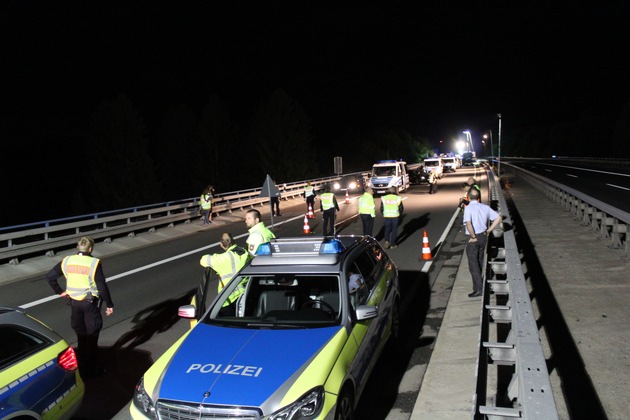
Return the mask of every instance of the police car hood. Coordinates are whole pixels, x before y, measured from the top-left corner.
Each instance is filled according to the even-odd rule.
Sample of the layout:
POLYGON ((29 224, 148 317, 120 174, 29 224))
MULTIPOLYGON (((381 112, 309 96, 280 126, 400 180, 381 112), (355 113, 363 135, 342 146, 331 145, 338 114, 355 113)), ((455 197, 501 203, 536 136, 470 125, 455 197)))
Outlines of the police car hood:
POLYGON ((174 355, 160 385, 159 398, 178 401, 211 404, 250 406, 260 406, 289 380, 294 381, 309 363, 340 330, 341 326, 308 329, 270 330, 230 328, 199 324, 191 332, 174 355))

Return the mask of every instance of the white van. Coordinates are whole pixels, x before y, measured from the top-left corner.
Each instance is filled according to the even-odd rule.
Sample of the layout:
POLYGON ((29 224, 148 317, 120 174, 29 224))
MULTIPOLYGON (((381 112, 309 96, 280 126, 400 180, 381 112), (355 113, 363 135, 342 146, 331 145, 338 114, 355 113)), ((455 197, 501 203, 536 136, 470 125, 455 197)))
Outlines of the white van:
POLYGON ((381 160, 374 163, 368 182, 368 186, 372 188, 375 194, 386 194, 388 189, 392 187, 396 188, 398 192, 400 192, 408 189, 410 185, 409 177, 406 166, 406 162, 393 160, 381 160))
POLYGON ((449 172, 455 172, 459 166, 459 162, 457 157, 443 157, 442 160, 444 168, 444 171, 449 172))
POLYGON ((433 157, 431 158, 426 158, 424 161, 424 168, 427 173, 434 172, 438 179, 442 178, 444 170, 444 165, 442 161, 442 158, 438 157, 433 157))

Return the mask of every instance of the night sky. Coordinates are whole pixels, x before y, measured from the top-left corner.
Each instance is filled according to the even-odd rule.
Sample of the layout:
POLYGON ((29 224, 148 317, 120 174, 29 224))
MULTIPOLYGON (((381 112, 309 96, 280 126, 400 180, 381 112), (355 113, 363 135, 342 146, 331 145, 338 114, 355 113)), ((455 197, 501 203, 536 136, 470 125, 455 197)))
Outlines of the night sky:
POLYGON ((497 131, 497 112, 502 114, 503 129, 576 121, 584 113, 601 115, 613 125, 622 107, 630 101, 630 7, 627 1, 586 2, 436 1, 401 2, 319 1, 96 2, 36 1, 1 1, 0 6, 0 37, 2 45, 0 108, 0 134, 3 146, 3 181, 15 185, 11 191, 40 188, 26 181, 36 173, 53 182, 87 124, 90 114, 103 102, 124 91, 150 128, 166 108, 185 103, 198 112, 212 94, 218 94, 233 117, 246 126, 255 108, 277 88, 284 89, 310 115, 316 140, 323 143, 332 131, 378 124, 403 128, 413 135, 428 137, 431 142, 452 138, 468 128, 476 140, 487 130, 497 131), (48 144, 42 150, 34 147, 36 141, 48 144))

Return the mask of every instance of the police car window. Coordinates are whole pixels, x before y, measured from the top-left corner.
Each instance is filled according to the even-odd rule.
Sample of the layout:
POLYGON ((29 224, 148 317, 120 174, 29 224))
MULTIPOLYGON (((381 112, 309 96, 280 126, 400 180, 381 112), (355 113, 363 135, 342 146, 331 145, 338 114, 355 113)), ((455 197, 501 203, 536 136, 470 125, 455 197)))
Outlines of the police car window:
POLYGON ((376 265, 376 260, 373 256, 371 252, 363 252, 354 260, 353 264, 362 276, 368 289, 371 290, 375 284, 375 280, 374 273, 376 265))
POLYGON ((27 331, 9 326, 1 326, 0 329, 0 354, 0 368, 2 369, 22 359, 35 353, 49 343, 37 335, 32 334, 27 331))

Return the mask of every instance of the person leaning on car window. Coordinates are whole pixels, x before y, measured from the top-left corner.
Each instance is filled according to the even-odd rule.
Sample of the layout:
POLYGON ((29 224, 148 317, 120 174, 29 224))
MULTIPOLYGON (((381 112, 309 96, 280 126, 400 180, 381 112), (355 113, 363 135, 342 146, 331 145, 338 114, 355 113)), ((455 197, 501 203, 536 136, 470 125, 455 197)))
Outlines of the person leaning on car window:
POLYGON ((77 336, 79 369, 83 378, 87 379, 102 374, 103 370, 98 364, 98 338, 103 325, 103 320, 100 307, 103 300, 106 305, 105 316, 113 315, 114 307, 100 260, 92 256, 95 241, 90 237, 81 237, 77 244, 78 254, 65 257, 48 272, 47 280, 54 291, 62 297, 69 298, 71 305, 71 325, 77 336), (66 277, 66 288, 65 292, 60 286, 57 279, 62 276, 66 277))

